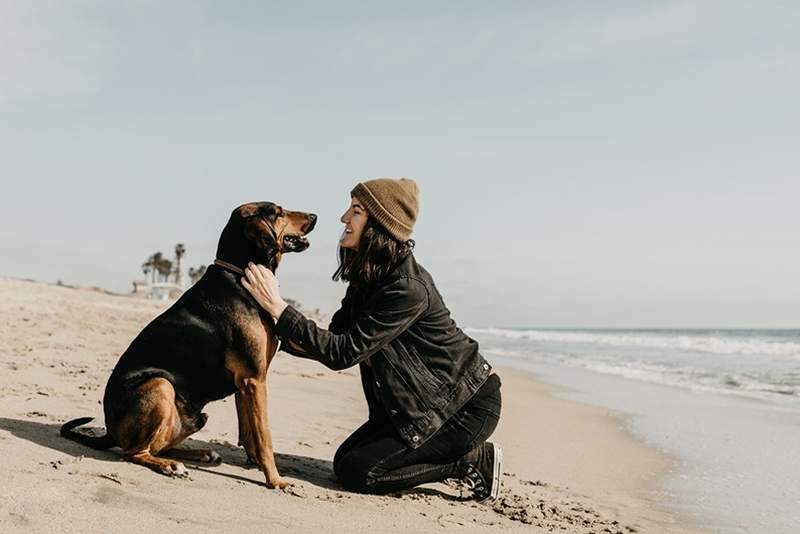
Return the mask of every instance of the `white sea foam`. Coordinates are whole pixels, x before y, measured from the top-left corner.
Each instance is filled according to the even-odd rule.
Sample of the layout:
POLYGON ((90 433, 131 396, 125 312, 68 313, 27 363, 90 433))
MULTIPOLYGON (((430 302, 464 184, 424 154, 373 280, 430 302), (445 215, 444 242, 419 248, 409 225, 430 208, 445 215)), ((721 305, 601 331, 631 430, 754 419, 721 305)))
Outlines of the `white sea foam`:
POLYGON ((796 399, 800 397, 800 331, 659 331, 515 330, 492 328, 472 329, 465 330, 481 342, 481 350, 487 357, 502 359, 512 366, 529 361, 550 362, 643 381, 704 391, 733 393, 752 397, 796 399))
POLYGON ((525 353, 515 350, 504 349, 504 348, 491 347, 482 351, 491 356, 496 356, 506 358, 523 358, 527 356, 525 353))
POLYGON ((750 337, 723 336, 706 334, 683 333, 679 334, 639 332, 605 332, 542 330, 514 330, 495 328, 468 328, 464 330, 469 334, 478 336, 489 335, 503 338, 547 342, 574 343, 607 346, 652 348, 718 354, 737 354, 783 356, 800 358, 800 342, 792 341, 776 341, 750 337))
POLYGON ((675 368, 647 365, 637 362, 621 362, 617 364, 612 364, 607 362, 571 359, 563 361, 566 365, 583 368, 597 372, 621 376, 627 378, 660 384, 716 393, 731 393, 760 398, 771 398, 775 395, 790 396, 800 396, 800 387, 787 384, 777 384, 764 381, 755 377, 740 375, 735 376, 710 374, 694 368, 675 368))

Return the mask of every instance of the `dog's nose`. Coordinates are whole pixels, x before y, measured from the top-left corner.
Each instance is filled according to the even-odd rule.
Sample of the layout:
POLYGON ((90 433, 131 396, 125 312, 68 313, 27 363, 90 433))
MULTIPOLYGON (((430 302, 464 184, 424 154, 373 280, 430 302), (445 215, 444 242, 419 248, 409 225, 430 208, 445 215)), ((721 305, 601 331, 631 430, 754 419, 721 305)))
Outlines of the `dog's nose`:
POLYGON ((308 213, 308 218, 309 222, 308 229, 309 232, 314 228, 317 221, 317 215, 312 213, 310 213, 309 215, 308 213))

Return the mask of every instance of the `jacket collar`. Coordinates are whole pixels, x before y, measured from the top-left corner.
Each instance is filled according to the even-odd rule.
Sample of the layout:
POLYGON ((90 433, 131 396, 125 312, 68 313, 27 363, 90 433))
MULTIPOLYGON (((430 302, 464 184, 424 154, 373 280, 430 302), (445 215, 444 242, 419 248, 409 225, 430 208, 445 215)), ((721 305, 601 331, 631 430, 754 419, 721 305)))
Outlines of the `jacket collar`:
POLYGON ((392 280, 412 273, 416 264, 413 254, 413 252, 409 252, 404 258, 399 261, 391 271, 387 274, 386 278, 392 280))

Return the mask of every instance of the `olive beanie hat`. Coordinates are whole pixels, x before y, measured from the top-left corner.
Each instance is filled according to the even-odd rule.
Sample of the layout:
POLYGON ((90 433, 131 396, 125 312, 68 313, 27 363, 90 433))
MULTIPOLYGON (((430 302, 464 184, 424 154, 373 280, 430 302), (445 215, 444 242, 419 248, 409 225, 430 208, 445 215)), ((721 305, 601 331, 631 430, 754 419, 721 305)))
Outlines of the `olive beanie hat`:
POLYGON ((418 202, 419 191, 415 180, 402 178, 398 179, 380 178, 358 183, 351 192, 351 196, 361 202, 370 215, 376 219, 387 232, 400 242, 409 241, 419 209, 418 202))

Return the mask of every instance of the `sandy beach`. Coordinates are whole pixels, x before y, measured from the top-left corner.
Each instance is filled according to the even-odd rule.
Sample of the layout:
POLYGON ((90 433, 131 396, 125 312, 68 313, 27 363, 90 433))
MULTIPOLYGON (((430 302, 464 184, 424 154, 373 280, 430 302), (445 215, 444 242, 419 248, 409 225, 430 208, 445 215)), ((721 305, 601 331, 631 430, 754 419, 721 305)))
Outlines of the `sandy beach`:
POLYGON ((466 532, 675 533, 696 532, 671 510, 657 484, 672 460, 633 439, 625 429, 625 421, 618 413, 555 397, 555 388, 524 372, 499 368, 503 383, 503 416, 493 440, 505 447, 504 488, 499 501, 489 506, 461 500, 458 488, 436 483, 398 495, 374 496, 345 493, 333 477, 330 463, 337 445, 367 417, 356 369, 333 373, 317 363, 279 354, 270 371, 269 414, 279 469, 291 485, 288 491, 266 490, 260 471, 246 464, 244 451, 236 446, 237 427, 233 397, 208 405, 209 424, 187 444, 214 448, 223 458, 221 466, 188 465, 191 476, 188 480, 171 479, 121 460, 117 450, 96 451, 58 437, 60 423, 79 416, 96 416, 93 426, 100 432, 103 424, 101 400, 105 382, 116 360, 139 330, 170 303, 11 279, 0 279, 0 465, 5 478, 0 493, 0 532, 140 532, 144 531, 203 532, 249 528, 261 531, 313 532, 466 532))

